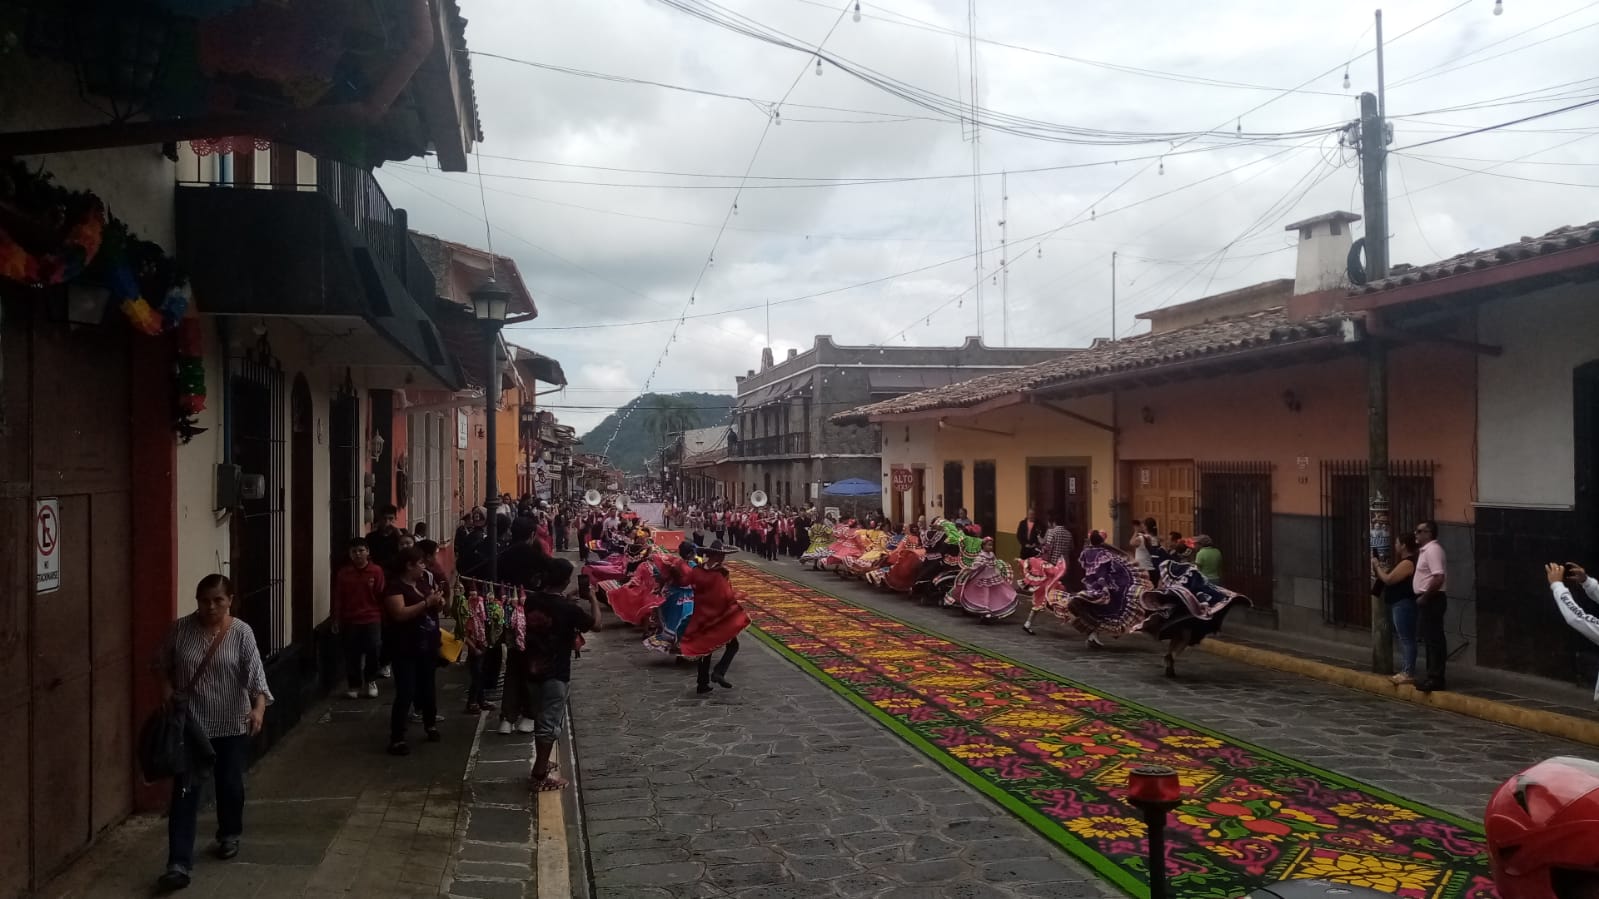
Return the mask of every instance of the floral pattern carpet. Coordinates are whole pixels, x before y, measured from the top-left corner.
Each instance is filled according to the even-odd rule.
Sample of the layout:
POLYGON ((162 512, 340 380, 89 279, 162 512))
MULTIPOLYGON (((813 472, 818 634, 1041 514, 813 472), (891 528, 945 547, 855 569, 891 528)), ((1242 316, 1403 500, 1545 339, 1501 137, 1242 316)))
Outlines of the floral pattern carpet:
POLYGON ((1167 865, 1172 895, 1192 899, 1230 899, 1279 880, 1324 878, 1418 899, 1485 899, 1495 896, 1479 825, 940 635, 736 562, 735 585, 745 593, 756 636, 1130 894, 1147 897, 1146 829, 1139 814, 1124 802, 1127 772, 1142 764, 1164 764, 1179 771, 1185 794, 1168 827, 1167 865))

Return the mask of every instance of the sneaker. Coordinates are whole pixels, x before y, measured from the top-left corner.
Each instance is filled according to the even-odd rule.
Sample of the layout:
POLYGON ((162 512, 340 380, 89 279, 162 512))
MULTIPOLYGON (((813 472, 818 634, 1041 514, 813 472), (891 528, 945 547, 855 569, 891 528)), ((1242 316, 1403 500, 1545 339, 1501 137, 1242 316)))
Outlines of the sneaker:
POLYGON ((498 730, 498 734, 507 736, 513 734, 513 725, 509 720, 501 719, 498 730))
POLYGON ((523 717, 519 722, 516 728, 517 732, 524 734, 529 734, 534 733, 536 726, 532 719, 523 717))
POLYGON ((374 681, 366 684, 365 689, 365 695, 369 698, 376 698, 379 692, 377 683, 374 681))
POLYGON ((158 878, 157 885, 159 890, 166 892, 184 889, 190 885, 190 875, 188 870, 179 865, 174 864, 168 866, 167 870, 158 878))
POLYGON ((345 690, 345 696, 350 699, 357 699, 360 695, 360 690, 353 688, 345 690))
POLYGON ((237 856, 239 852, 239 842, 238 838, 228 838, 219 840, 216 852, 217 859, 228 860, 237 856))
POLYGON ((383 665, 380 669, 380 677, 384 679, 390 679, 392 676, 392 666, 388 665, 383 665))
POLYGON ((1414 684, 1414 677, 1408 673, 1402 672, 1394 675, 1389 679, 1396 685, 1414 684))

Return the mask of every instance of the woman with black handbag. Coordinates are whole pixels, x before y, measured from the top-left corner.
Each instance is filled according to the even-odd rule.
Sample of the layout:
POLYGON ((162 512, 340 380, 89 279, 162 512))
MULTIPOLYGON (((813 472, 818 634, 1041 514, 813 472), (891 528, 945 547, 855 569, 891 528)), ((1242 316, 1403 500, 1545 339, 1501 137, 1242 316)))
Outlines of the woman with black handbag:
MULTIPOLYGON (((243 828, 244 772, 249 760, 250 741, 263 727, 266 706, 273 702, 252 628, 232 616, 233 586, 226 576, 212 573, 196 586, 196 611, 177 621, 165 639, 159 657, 168 708, 181 704, 200 725, 214 752, 214 773, 218 823, 216 855, 224 861, 237 856, 243 828)), ((203 771, 189 770, 174 777, 168 827, 169 845, 167 869, 157 882, 162 890, 186 888, 190 882, 203 771)))

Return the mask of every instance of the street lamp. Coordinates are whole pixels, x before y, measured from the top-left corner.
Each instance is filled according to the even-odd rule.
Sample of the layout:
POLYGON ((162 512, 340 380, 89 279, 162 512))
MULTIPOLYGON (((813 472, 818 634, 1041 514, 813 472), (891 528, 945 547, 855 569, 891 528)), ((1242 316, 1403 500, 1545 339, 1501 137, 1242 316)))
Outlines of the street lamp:
POLYGON ((497 581, 499 487, 497 481, 497 412, 500 385, 498 333, 505 323, 511 295, 491 277, 470 294, 474 315, 488 337, 489 349, 488 383, 485 390, 486 434, 486 492, 487 532, 489 545, 487 578, 491 583, 497 581))
POLYGON ((1167 879, 1165 841, 1165 830, 1169 813, 1181 803, 1181 785, 1178 773, 1173 768, 1157 765, 1145 765, 1134 769, 1128 775, 1128 802, 1143 812, 1148 838, 1150 899, 1167 899, 1167 879))

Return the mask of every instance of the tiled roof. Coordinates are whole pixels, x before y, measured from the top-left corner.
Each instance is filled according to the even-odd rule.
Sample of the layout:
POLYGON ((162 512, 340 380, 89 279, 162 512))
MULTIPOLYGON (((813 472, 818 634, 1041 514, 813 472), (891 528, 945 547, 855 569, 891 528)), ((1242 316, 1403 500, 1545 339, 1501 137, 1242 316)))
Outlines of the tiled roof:
POLYGON ((1518 241, 1493 249, 1475 250, 1422 266, 1397 266, 1389 277, 1371 282, 1354 290, 1355 294, 1371 294, 1408 285, 1462 274, 1591 244, 1599 244, 1599 221, 1559 228, 1539 237, 1524 237, 1518 241))
POLYGON ((458 0, 447 0, 446 8, 451 27, 450 44, 457 54, 458 76, 461 91, 470 104, 474 142, 480 142, 484 139, 478 106, 470 54, 467 49, 465 30, 467 25, 467 20, 461 13, 458 0))
POLYGON ((1284 308, 1280 307, 1230 319, 1220 320, 1161 333, 1138 336, 1066 353, 1056 359, 864 406, 833 416, 834 423, 862 423, 874 416, 971 407, 1010 395, 1065 386, 1073 382, 1185 363, 1208 357, 1218 357, 1322 338, 1339 333, 1346 318, 1338 315, 1291 322, 1284 308))

